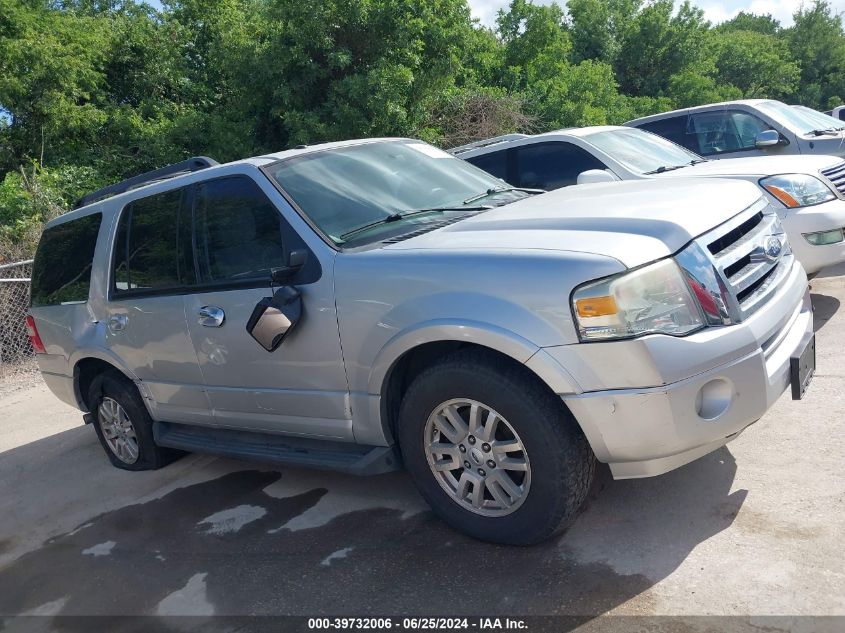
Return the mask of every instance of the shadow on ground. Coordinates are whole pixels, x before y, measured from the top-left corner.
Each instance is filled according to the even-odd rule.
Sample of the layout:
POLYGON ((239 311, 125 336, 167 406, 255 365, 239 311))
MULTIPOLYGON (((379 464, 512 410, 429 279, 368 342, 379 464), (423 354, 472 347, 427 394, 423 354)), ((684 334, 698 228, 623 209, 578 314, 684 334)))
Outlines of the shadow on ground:
POLYGON ((836 297, 815 292, 810 294, 814 311, 814 331, 818 332, 836 313, 840 306, 840 301, 836 297))
MULTIPOLYGON (((613 482, 603 466, 586 509, 569 532, 556 540, 530 548, 510 548, 477 542, 447 528, 424 507, 402 472, 375 478, 354 478, 316 471, 289 470, 277 471, 231 462, 244 469, 175 490, 159 498, 106 512, 0 568, 0 615, 121 614, 441 614, 448 615, 545 614, 598 615, 640 594, 676 569, 696 546, 732 524, 747 491, 730 492, 737 466, 726 447, 676 471, 655 479, 613 482)), ((61 460, 37 461, 54 453, 48 444, 59 441, 61 434, 0 454, 0 477, 8 470, 13 454, 16 463, 27 462, 61 486, 74 479, 74 473, 64 471, 61 460)), ((71 484, 92 488, 92 493, 115 472, 104 460, 100 477, 71 484)), ((89 628, 89 622, 62 619, 55 622, 56 629, 89 628)))

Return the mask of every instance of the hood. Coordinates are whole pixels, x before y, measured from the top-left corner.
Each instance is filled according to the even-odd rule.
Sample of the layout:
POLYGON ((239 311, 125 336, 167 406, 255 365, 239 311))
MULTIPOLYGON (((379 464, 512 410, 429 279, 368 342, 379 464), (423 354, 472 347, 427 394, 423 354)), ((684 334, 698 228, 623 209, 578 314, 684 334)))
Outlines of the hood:
POLYGON ((845 157, 845 132, 840 132, 835 135, 807 136, 802 137, 801 151, 806 153, 803 155, 811 155, 809 152, 816 155, 823 154, 833 155, 839 157, 845 157), (812 148, 805 147, 807 143, 812 144, 812 148))
POLYGON ((763 177, 776 174, 797 173, 816 175, 823 169, 829 168, 842 162, 842 158, 831 155, 804 154, 798 155, 765 156, 741 158, 730 158, 714 160, 656 175, 662 178, 678 178, 698 176, 723 176, 727 177, 744 176, 763 177))
POLYGON ((675 253, 693 239, 709 231, 749 207, 761 197, 759 189, 750 183, 734 180, 673 179, 664 181, 651 180, 583 185, 561 189, 529 198, 467 218, 454 224, 384 247, 391 250, 435 249, 452 251, 461 249, 544 250, 589 253, 615 258, 627 267, 635 267, 675 253))

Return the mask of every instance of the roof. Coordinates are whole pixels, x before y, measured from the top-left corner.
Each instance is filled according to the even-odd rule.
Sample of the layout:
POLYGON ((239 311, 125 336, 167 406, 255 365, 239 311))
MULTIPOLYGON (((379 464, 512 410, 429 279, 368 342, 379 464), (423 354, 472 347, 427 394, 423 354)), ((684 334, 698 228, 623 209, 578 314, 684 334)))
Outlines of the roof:
POLYGON ((136 176, 83 196, 71 212, 56 219, 67 220, 89 213, 97 204, 106 200, 119 202, 121 198, 135 197, 136 192, 162 183, 177 184, 187 179, 199 170, 204 175, 209 175, 231 165, 250 164, 259 167, 292 157, 328 150, 362 144, 413 139, 386 138, 356 139, 309 145, 301 145, 294 148, 274 153, 247 158, 222 164, 205 157, 197 157, 136 176), (197 165, 190 169, 185 165, 198 161, 205 161, 203 165, 197 165))

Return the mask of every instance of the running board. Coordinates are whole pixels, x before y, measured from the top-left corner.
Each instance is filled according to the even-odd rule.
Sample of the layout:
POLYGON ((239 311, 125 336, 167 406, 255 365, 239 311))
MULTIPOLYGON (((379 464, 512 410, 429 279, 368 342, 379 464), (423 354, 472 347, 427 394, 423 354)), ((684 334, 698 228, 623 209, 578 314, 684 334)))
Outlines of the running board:
POLYGON ((216 428, 161 422, 154 422, 153 427, 154 441, 160 446, 179 449, 190 452, 214 454, 233 458, 280 464, 338 471, 359 475, 375 475, 397 470, 402 466, 398 451, 393 447, 368 446, 351 443, 287 436, 258 432, 216 428))

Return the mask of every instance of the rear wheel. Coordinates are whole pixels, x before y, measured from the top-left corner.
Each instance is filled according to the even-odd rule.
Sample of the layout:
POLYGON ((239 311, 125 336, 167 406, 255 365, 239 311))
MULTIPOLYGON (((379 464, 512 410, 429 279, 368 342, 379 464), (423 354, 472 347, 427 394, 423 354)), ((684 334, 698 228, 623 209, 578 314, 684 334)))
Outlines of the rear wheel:
POLYGON ((400 409, 398 435, 404 461, 419 490, 440 517, 454 527, 479 539, 506 544, 525 545, 539 542, 568 527, 585 500, 593 478, 595 459, 585 437, 564 404, 521 365, 505 363, 493 352, 472 350, 457 353, 422 372, 407 390, 400 409))
POLYGON ((182 456, 182 452, 157 446, 154 442, 152 428, 153 422, 134 384, 123 376, 115 373, 108 373, 97 377, 92 383, 88 399, 89 407, 94 415, 93 425, 99 440, 111 463, 118 468, 135 471, 157 469, 182 456))

